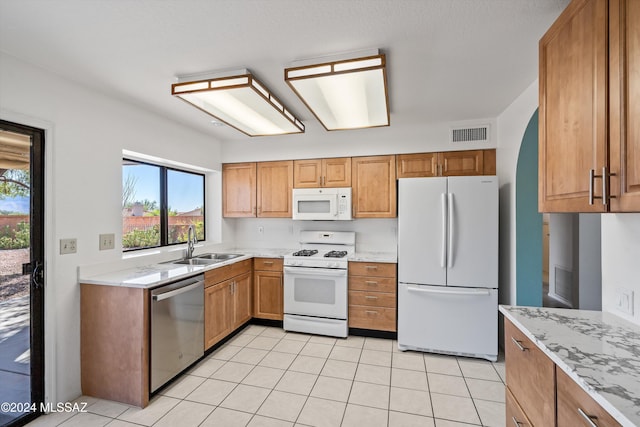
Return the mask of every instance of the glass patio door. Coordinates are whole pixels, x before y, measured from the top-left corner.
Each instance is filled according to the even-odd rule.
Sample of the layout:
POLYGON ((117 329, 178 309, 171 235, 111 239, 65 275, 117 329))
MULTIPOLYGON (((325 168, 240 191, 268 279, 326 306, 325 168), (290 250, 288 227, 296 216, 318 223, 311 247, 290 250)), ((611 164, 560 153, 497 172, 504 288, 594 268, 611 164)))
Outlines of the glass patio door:
POLYGON ((42 130, 0 120, 0 402, 4 403, 0 411, 0 426, 22 425, 36 417, 44 395, 44 329, 43 325, 44 309, 44 252, 43 248, 44 200, 43 174, 44 134, 42 130))

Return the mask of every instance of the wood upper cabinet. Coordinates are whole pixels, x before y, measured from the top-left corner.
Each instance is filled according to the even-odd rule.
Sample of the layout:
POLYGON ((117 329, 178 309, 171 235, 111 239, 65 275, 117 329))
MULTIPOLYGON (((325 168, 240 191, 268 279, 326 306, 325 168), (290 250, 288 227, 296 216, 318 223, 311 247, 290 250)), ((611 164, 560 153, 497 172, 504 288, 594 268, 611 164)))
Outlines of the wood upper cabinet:
POLYGON ((283 260, 270 258, 254 258, 254 317, 264 319, 279 320, 283 320, 283 260))
POLYGON ((256 163, 233 163, 233 164, 222 164, 222 193, 223 217, 256 217, 256 163))
POLYGON ((396 186, 396 171, 395 156, 352 157, 352 201, 354 218, 389 218, 397 216, 396 186))
POLYGON ((329 158, 327 159, 320 159, 298 160, 294 160, 294 188, 343 187, 351 187, 351 158, 329 158))
POLYGON ((610 81, 609 98, 610 127, 609 131, 610 151, 610 170, 617 175, 611 177, 611 191, 615 198, 611 199, 611 211, 622 212, 640 212, 640 123, 638 119, 640 115, 640 3, 636 0, 609 0, 610 23, 609 56, 610 65, 609 74, 610 81))
POLYGON ((640 211, 640 128, 635 119, 640 113, 640 6, 636 0, 573 0, 542 38, 539 47, 539 87, 540 95, 539 118, 539 210, 543 212, 623 212, 640 211))
POLYGON ((293 161, 262 162, 257 163, 257 217, 277 217, 292 218, 292 212, 293 165, 293 161))
POLYGON ((442 152, 407 154, 397 155, 397 178, 427 177, 444 176, 477 175, 495 175, 496 171, 495 149, 488 149, 486 150, 474 150, 442 152))

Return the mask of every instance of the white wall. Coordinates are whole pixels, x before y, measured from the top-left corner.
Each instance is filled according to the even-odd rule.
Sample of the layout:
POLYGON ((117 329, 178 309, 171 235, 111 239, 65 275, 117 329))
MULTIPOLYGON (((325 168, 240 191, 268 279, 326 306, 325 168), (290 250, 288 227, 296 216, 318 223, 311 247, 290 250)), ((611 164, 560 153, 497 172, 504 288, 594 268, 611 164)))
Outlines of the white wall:
POLYGON ((577 246, 578 234, 577 225, 578 215, 571 213, 564 213, 560 214, 551 214, 549 220, 549 294, 550 296, 563 302, 571 307, 577 308, 577 304, 574 304, 573 295, 577 293, 571 282, 567 282, 567 289, 556 289, 556 268, 571 272, 577 280, 578 270, 577 265, 574 265, 574 247, 577 253, 577 246))
POLYGON ((498 141, 497 154, 497 172, 500 184, 500 292, 499 299, 501 304, 515 304, 516 298, 516 266, 515 203, 515 182, 517 162, 521 143, 527 126, 538 105, 538 84, 537 79, 508 107, 497 118, 498 141))
POLYGON ((68 401, 80 395, 80 359, 79 306, 80 296, 77 274, 78 265, 121 260, 121 170, 122 150, 126 149, 209 169, 219 169, 221 159, 219 142, 183 127, 166 118, 157 116, 121 101, 70 82, 44 70, 3 54, 0 58, 0 115, 2 119, 45 128, 46 176, 45 212, 46 218, 45 241, 46 284, 45 303, 46 399, 56 401, 68 401), (57 253, 58 239, 72 237, 78 239, 78 253, 62 256, 57 253), (116 250, 98 252, 98 237, 99 233, 116 233, 116 250))
POLYGON ((579 232, 579 242, 578 257, 579 272, 578 283, 579 287, 578 292, 578 308, 589 310, 602 310, 602 281, 601 220, 604 215, 594 214, 578 214, 579 232))
POLYGON ((315 230, 322 231, 356 231, 356 249, 360 252, 390 252, 395 253, 397 249, 397 218, 379 219, 360 219, 349 221, 294 221, 290 219, 276 218, 239 218, 237 219, 228 219, 224 222, 233 223, 235 234, 235 244, 237 248, 261 248, 294 249, 299 248, 299 231, 315 230), (263 232, 259 233, 259 227, 262 227, 263 232))
POLYGON ((639 325, 640 323, 640 214, 603 214, 601 223, 602 231, 602 301, 603 311, 609 311, 639 325), (634 316, 624 314, 616 310, 617 291, 622 288, 634 291, 634 316))

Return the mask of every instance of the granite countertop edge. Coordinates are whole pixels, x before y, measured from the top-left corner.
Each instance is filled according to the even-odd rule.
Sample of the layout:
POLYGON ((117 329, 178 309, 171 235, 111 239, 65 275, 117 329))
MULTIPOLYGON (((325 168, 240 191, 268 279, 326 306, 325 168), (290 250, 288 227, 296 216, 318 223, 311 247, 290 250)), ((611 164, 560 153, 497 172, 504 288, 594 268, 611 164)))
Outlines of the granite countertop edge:
MULTIPOLYGON (((637 427, 640 420, 640 415, 636 414, 635 422, 630 420, 628 416, 613 403, 599 392, 588 380, 579 374, 576 370, 576 362, 570 362, 564 357, 548 347, 545 343, 543 338, 539 338, 530 331, 528 327, 521 322, 515 314, 509 310, 518 309, 538 310, 542 312, 553 310, 563 310, 563 315, 578 318, 582 316, 586 317, 598 312, 584 310, 562 309, 555 309, 499 305, 499 311, 507 318, 521 331, 546 355, 564 372, 582 388, 585 392, 597 402, 618 422, 625 427, 637 427)), ((629 322, 629 326, 634 327, 634 325, 629 322)), ((577 337, 581 332, 575 332, 577 337)), ((608 386, 617 386, 613 383, 608 386)), ((619 318, 622 323, 624 319, 619 318)), ((640 359, 640 354, 636 356, 640 359)))
MULTIPOLYGON (((83 284, 127 287, 134 288, 150 289, 183 279, 231 264, 256 257, 281 258, 295 250, 293 249, 243 248, 235 248, 224 251, 231 253, 241 253, 242 256, 226 261, 206 266, 194 265, 196 266, 172 264, 170 262, 154 263, 108 272, 103 274, 79 277, 79 282, 83 284)), ((387 252, 356 252, 347 259, 350 261, 396 263, 398 258, 395 253, 387 252)))

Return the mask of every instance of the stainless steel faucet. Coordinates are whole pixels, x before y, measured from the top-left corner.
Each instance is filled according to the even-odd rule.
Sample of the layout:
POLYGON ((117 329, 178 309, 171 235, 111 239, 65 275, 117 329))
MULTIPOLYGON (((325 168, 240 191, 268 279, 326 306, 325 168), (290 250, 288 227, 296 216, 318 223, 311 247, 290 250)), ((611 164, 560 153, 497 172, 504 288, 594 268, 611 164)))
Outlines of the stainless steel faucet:
POLYGON ((197 239, 194 225, 189 225, 188 229, 187 244, 187 249, 186 258, 188 259, 192 258, 194 250, 195 244, 198 243, 197 239))

